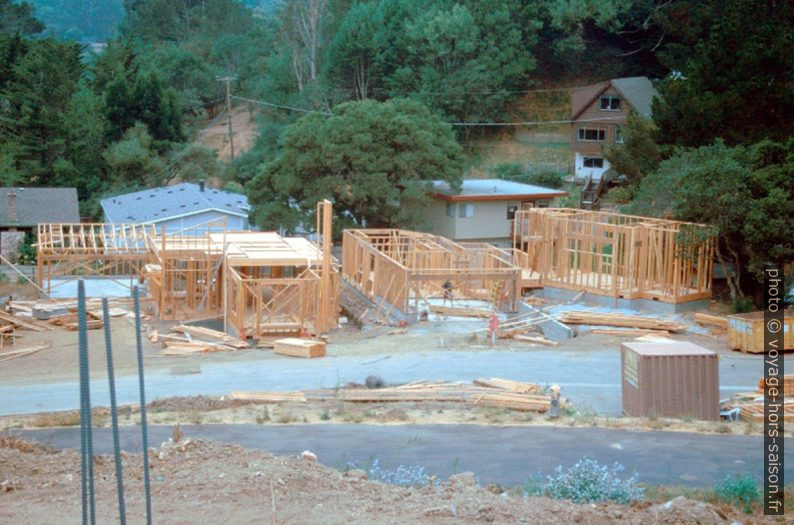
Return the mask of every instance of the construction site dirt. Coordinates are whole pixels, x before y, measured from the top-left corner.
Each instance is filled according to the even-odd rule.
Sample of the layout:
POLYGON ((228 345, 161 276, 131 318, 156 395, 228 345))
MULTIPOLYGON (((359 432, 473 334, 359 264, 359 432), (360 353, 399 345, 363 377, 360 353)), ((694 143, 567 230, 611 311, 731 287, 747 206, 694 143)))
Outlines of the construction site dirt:
MULTIPOLYGON (((495 485, 479 487, 474 476, 459 476, 408 487, 366 480, 360 471, 345 472, 299 457, 277 457, 262 451, 245 449, 239 446, 194 440, 187 435, 177 442, 167 442, 151 450, 152 500, 158 523, 191 523, 199 514, 207 523, 308 523, 312 524, 357 523, 579 523, 598 524, 616 522, 639 524, 729 523, 745 519, 735 508, 695 501, 680 497, 664 503, 647 501, 629 506, 607 503, 577 505, 572 502, 525 496, 522 492, 495 485)), ((72 520, 80 513, 80 460, 78 452, 73 450, 59 451, 13 438, 0 438, 0 518, 3 522, 62 523, 72 520)), ((106 523, 117 519, 113 456, 97 455, 95 461, 97 520, 106 523)), ((122 453, 128 521, 135 523, 144 522, 143 488, 140 454, 122 453)))

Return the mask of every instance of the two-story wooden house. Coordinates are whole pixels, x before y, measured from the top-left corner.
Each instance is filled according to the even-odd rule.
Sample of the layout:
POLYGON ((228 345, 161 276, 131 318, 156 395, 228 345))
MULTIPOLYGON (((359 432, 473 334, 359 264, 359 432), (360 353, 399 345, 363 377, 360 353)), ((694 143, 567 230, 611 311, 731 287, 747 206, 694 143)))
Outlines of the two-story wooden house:
POLYGON ((624 142, 621 126, 625 125, 629 114, 634 111, 646 118, 650 118, 652 100, 658 93, 647 77, 630 77, 610 80, 576 90, 571 95, 571 146, 575 156, 575 175, 579 178, 588 178, 599 179, 610 167, 603 154, 605 147, 624 142))

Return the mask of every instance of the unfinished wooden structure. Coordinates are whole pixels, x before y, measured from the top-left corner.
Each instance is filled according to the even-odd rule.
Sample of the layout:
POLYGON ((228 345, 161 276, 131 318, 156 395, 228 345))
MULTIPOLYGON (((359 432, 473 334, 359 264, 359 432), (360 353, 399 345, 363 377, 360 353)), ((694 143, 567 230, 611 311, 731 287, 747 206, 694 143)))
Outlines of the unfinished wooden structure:
POLYGON ((222 317, 226 330, 240 338, 259 337, 271 334, 295 334, 305 331, 324 333, 337 325, 338 267, 331 255, 331 202, 324 201, 318 204, 318 234, 323 248, 303 237, 287 238, 273 232, 234 232, 219 228, 215 221, 177 232, 156 232, 152 226, 99 224, 91 225, 39 225, 39 284, 49 289, 53 276, 74 279, 89 275, 121 275, 134 276, 148 284, 149 293, 161 320, 183 320, 222 317))
POLYGON ((537 277, 539 285, 592 293, 617 298, 654 300, 674 304, 711 297, 713 264, 714 240, 706 234, 705 225, 604 212, 562 208, 534 208, 517 211, 514 223, 514 247, 524 254, 521 265, 537 277))
POLYGON ((67 282, 77 276, 97 276, 110 277, 121 281, 140 276, 149 257, 147 239, 154 235, 154 229, 152 225, 130 224, 80 223, 76 224, 39 224, 37 230, 37 276, 38 282, 48 294, 52 292, 53 281, 60 282, 54 286, 67 282))
POLYGON ((445 238, 425 233, 394 229, 356 229, 343 232, 343 260, 342 273, 345 280, 373 301, 379 310, 394 308, 404 313, 420 311, 420 303, 432 296, 442 296, 442 285, 448 280, 453 284, 455 298, 469 298, 491 301, 497 308, 509 311, 517 311, 521 270, 514 262, 512 251, 497 248, 487 243, 456 243, 445 238))

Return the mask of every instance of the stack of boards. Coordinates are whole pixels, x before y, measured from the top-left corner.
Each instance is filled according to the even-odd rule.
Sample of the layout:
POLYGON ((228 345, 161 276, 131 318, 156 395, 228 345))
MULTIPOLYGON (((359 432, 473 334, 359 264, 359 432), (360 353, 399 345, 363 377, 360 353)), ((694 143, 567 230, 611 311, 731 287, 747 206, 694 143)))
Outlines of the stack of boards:
POLYGON ((542 412, 549 410, 551 399, 539 385, 496 378, 475 380, 470 384, 443 381, 439 382, 420 381, 399 386, 373 389, 365 388, 350 388, 311 390, 295 392, 232 392, 227 398, 232 400, 268 403, 320 401, 375 402, 379 403, 400 402, 455 402, 488 407, 495 407, 521 411, 542 412))

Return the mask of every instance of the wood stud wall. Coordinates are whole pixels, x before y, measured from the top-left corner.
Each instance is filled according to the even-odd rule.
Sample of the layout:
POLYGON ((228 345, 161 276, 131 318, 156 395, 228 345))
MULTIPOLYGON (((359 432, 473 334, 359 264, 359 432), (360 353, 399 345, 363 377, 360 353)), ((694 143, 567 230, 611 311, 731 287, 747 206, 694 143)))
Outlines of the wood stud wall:
POLYGON ((595 211, 589 211, 563 208, 534 208, 518 211, 514 224, 514 247, 523 253, 523 268, 539 275, 541 285, 628 299, 647 299, 670 303, 678 303, 711 297, 713 266, 714 240, 708 235, 705 225, 595 211))

